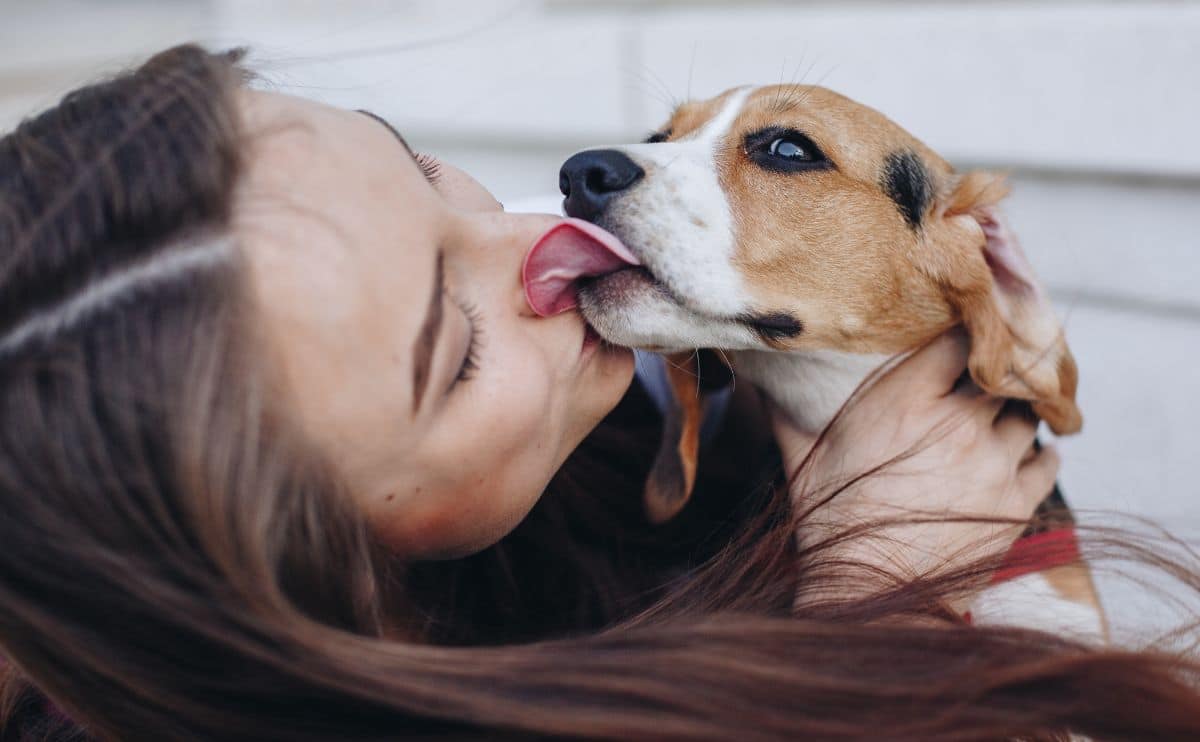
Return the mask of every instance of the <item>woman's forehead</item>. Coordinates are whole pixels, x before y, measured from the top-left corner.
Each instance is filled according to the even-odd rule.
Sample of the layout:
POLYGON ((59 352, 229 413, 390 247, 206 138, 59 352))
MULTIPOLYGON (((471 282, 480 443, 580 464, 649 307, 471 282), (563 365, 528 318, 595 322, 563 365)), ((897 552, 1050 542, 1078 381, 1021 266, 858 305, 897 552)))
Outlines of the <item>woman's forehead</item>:
POLYGON ((243 113, 244 167, 235 208, 247 215, 266 216, 295 223, 317 224, 341 240, 342 248, 357 251, 389 236, 420 234, 431 194, 406 148, 380 124, 361 114, 294 97, 264 91, 247 91, 240 97, 243 113))
MULTIPOLYGON (((391 148, 380 125, 356 113, 291 96, 261 91, 246 91, 239 99, 239 109, 242 113, 243 155, 251 179, 271 181, 291 191, 316 191, 327 195, 334 186, 353 188, 364 179, 383 174, 395 175, 387 164, 401 162, 406 154, 397 142, 391 148)), ((321 199, 330 206, 339 206, 348 198, 321 199)))

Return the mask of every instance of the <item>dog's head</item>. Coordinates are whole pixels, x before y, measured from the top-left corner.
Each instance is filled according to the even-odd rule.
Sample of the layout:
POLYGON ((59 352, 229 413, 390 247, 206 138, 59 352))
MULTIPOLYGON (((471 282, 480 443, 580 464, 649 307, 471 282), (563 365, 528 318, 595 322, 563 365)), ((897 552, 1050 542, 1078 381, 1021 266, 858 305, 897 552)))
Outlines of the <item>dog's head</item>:
POLYGON ((578 302, 588 321, 611 342, 668 352, 705 348, 893 354, 912 349, 954 325, 963 323, 971 336, 970 371, 977 384, 995 395, 1031 400, 1035 410, 1057 434, 1078 431, 1082 420, 1075 402, 1076 368, 1050 304, 996 206, 1008 190, 1001 177, 982 172, 956 173, 946 161, 880 113, 818 86, 738 88, 706 101, 685 103, 646 143, 579 152, 565 163, 560 176, 567 214, 593 222, 617 236, 642 264, 586 281, 579 288, 578 302))

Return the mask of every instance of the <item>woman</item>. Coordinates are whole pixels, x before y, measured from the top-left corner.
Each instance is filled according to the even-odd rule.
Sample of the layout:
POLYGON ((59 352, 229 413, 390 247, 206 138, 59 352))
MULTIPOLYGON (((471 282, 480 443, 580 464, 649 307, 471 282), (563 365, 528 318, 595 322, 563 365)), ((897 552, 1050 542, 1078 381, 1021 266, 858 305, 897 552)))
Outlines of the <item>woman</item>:
POLYGON ((527 738, 542 737, 727 739, 810 738, 976 739, 1049 737, 1069 729, 1099 738, 1200 735, 1194 666, 1175 658, 1094 650, 1033 632, 969 627, 956 613, 1055 479, 1055 456, 1029 452, 1035 426, 996 400, 951 391, 965 363, 961 339, 950 337, 922 350, 869 391, 819 445, 777 424, 783 459, 804 465, 803 485, 775 481, 778 461, 749 405, 724 423, 724 459, 705 472, 693 507, 665 531, 641 524, 639 492, 658 427, 626 350, 590 343, 577 314, 538 319, 525 305, 517 269, 526 250, 557 218, 510 215, 462 171, 413 153, 394 130, 370 116, 241 88, 234 57, 181 46, 110 82, 77 91, 0 142, 0 645, 7 660, 0 710, 5 738, 256 739, 527 738), (871 525, 897 507, 994 517, 871 525), (795 549, 788 499, 807 517, 795 549), (854 531, 821 532, 807 522, 853 522, 854 531), (891 459, 887 475, 844 481, 891 459), (949 435, 927 435, 946 420, 958 421, 949 435), (835 498, 816 485, 842 481, 835 498))

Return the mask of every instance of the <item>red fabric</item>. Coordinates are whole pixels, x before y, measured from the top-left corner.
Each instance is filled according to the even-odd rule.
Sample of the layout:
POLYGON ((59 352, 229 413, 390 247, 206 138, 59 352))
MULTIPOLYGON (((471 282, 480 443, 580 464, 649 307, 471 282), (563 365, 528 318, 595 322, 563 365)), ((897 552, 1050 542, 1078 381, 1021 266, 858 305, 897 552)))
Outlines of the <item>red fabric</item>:
POLYGON ((1002 565, 992 576, 991 583, 995 584, 1052 568, 1078 562, 1080 558, 1079 547, 1074 527, 1068 526, 1031 535, 1017 540, 1010 549, 1002 565))
MULTIPOLYGON (((1075 530, 1072 525, 1020 538, 1014 542, 1001 565, 992 576, 990 583, 997 584, 1030 574, 1078 562, 1080 558, 1080 552, 1075 530)), ((973 617, 971 611, 967 611, 961 616, 966 624, 973 624, 973 617)))

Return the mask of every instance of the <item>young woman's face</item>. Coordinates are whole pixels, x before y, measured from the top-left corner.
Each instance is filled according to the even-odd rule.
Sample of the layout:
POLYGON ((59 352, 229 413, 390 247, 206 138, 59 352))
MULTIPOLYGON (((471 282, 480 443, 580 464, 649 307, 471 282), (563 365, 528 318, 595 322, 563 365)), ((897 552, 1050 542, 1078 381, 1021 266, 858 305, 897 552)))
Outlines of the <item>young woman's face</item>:
POLYGON ((519 274, 526 250, 558 219, 552 216, 509 214, 478 182, 444 162, 435 172, 383 123, 368 115, 275 94, 245 91, 241 100, 246 122, 248 163, 236 203, 235 230, 245 245, 268 348, 282 373, 282 394, 305 429, 338 466, 380 537, 399 552, 420 557, 460 555, 480 549, 504 536, 524 517, 567 456, 621 397, 633 376, 631 352, 585 341, 585 324, 575 311, 540 319, 526 304, 519 274))

